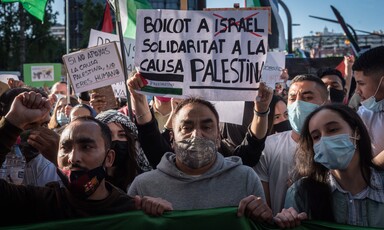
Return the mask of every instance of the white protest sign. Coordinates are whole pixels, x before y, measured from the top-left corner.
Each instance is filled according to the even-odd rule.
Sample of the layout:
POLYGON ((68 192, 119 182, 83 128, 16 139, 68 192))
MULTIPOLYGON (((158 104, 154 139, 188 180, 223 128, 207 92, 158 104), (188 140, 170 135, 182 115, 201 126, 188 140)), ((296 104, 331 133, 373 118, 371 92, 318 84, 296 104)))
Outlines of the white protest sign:
POLYGON ((120 59, 120 56, 115 42, 113 42, 68 54, 63 56, 64 63, 71 80, 72 86, 76 94, 79 93, 90 90, 113 84, 124 80, 124 74, 120 59))
POLYGON ((215 105, 215 107, 218 112, 220 118, 220 122, 229 123, 240 125, 244 124, 243 123, 244 112, 245 102, 243 101, 211 101, 211 103, 215 105), (235 111, 237 112, 232 112, 235 111))
POLYGON ((283 82, 283 81, 280 77, 284 68, 285 68, 285 56, 284 52, 268 52, 266 62, 263 68, 261 80, 267 84, 267 86, 268 86, 274 89, 277 82, 278 83, 283 82))
POLYGON ((31 73, 32 77, 31 80, 32 82, 45 81, 54 81, 54 66, 52 65, 45 65, 41 66, 31 66, 31 73))
POLYGON ((19 80, 18 76, 14 74, 0 74, 0 81, 6 84, 8 84, 8 80, 11 79, 15 80, 19 80))
POLYGON ((135 65, 146 79, 146 86, 140 90, 149 95, 163 95, 171 97, 199 96, 207 100, 246 101, 252 101, 255 97, 261 75, 261 71, 266 60, 267 46, 269 10, 265 9, 252 10, 208 11, 145 10, 137 10, 137 38, 136 42, 135 65))
MULTIPOLYGON (((107 33, 96 30, 91 29, 88 47, 91 47, 100 45, 116 41, 119 52, 120 56, 121 55, 119 42, 119 36, 114 34, 107 33)), ((135 43, 135 39, 125 38, 124 39, 125 51, 127 67, 127 72, 129 73, 134 70, 135 43)), ((125 83, 126 82, 122 81, 111 85, 114 91, 115 97, 122 97, 126 98, 127 96, 126 92, 125 83)))

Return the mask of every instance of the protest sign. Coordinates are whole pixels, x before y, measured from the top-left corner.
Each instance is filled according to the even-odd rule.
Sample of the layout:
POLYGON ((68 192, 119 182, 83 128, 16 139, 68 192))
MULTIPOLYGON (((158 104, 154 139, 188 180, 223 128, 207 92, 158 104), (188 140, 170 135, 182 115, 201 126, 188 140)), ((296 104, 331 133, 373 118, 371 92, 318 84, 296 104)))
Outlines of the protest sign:
POLYGON ((0 81, 6 84, 8 84, 8 80, 11 79, 15 80, 19 80, 19 77, 15 74, 0 74, 0 81))
POLYGON ((50 87, 56 82, 60 81, 61 75, 61 64, 59 63, 33 63, 29 64, 24 64, 23 67, 24 83, 29 86, 38 87, 43 87, 45 86, 50 87))
POLYGON ((199 96, 207 100, 246 101, 254 100, 267 54, 268 20, 269 12, 266 8, 259 10, 199 11, 153 10, 138 10, 136 35, 141 38, 136 40, 135 65, 146 79, 145 84, 141 91, 148 95, 163 95, 171 97, 199 96))
POLYGON ((285 68, 285 56, 284 52, 268 52, 267 54, 267 58, 265 64, 263 68, 262 74, 261 81, 265 82, 268 86, 274 89, 276 85, 276 84, 283 83, 285 84, 281 78, 280 77, 284 68, 285 68))
POLYGON ((216 109, 219 114, 220 120, 220 122, 241 125, 243 124, 244 111, 245 103, 244 101, 211 101, 212 105, 213 103, 216 109), (235 112, 228 112, 230 111, 237 111, 235 112))
POLYGON ((71 83, 75 93, 79 93, 90 90, 113 84, 114 83, 124 81, 124 74, 118 50, 115 42, 105 44, 69 54, 63 56, 64 63, 71 80, 71 83))
MULTIPOLYGON (((100 45, 116 41, 118 44, 119 40, 119 36, 112 34, 99 31, 91 29, 89 40, 88 47, 91 47, 100 45)), ((127 66, 127 72, 129 73, 133 71, 134 69, 135 43, 135 40, 130 38, 125 37, 124 40, 125 51, 127 66)), ((111 85, 112 86, 115 97, 121 97, 126 98, 127 96, 126 92, 125 83, 126 82, 122 81, 111 85)), ((116 45, 119 51, 120 56, 121 54, 120 49, 120 45, 116 45)))

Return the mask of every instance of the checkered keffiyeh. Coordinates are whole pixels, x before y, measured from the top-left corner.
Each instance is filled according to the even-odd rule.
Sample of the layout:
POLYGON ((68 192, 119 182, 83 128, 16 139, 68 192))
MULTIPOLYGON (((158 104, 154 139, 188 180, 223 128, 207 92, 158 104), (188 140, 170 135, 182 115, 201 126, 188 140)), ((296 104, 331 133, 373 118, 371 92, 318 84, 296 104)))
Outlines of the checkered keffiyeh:
POLYGON ((132 135, 134 136, 136 144, 136 150, 137 156, 136 160, 138 165, 143 172, 149 171, 153 169, 151 167, 147 158, 142 149, 138 140, 138 133, 136 125, 131 121, 129 117, 115 110, 108 110, 103 112, 102 112, 97 115, 96 118, 97 119, 106 124, 111 123, 113 122, 118 123, 126 127, 130 130, 132 135))

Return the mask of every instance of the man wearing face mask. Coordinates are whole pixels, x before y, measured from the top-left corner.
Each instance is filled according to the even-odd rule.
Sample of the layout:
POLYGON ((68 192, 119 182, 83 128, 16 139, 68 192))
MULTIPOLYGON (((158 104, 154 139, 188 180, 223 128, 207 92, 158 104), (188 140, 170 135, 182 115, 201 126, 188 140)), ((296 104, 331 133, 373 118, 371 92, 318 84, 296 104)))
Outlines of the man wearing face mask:
MULTIPOLYGON (((53 131, 48 129, 46 126, 50 118, 49 113, 48 115, 40 117, 40 119, 30 124, 26 128, 20 135, 20 142, 19 146, 22 153, 25 158, 26 162, 24 169, 23 179, 22 184, 26 185, 43 186, 48 182, 60 180, 56 172, 56 166, 44 156, 56 155, 60 136, 53 131)), ((45 93, 33 88, 22 87, 24 88, 20 88, 10 89, 3 94, 0 98, 1 105, 0 108, 2 117, 9 112, 12 103, 16 96, 24 92, 28 92, 33 91, 42 93, 42 95, 47 96, 45 93)))
POLYGON ((371 49, 362 54, 355 62, 352 68, 357 85, 355 91, 361 98, 361 106, 359 108, 358 113, 364 122, 367 128, 371 138, 374 158, 373 160, 375 164, 383 168, 384 168, 384 144, 383 140, 384 134, 384 64, 384 45, 371 49))
MULTIPOLYGON (((140 73, 136 73, 126 82, 130 91, 132 103, 132 107, 135 112, 135 119, 139 135, 139 140, 153 168, 156 168, 156 165, 151 162, 160 162, 162 155, 166 152, 173 152, 173 147, 171 142, 172 138, 172 128, 168 126, 167 137, 166 139, 164 131, 161 135, 157 127, 157 122, 154 118, 153 113, 149 107, 145 96, 136 92, 138 91, 147 84, 145 80, 140 73)), ((224 141, 221 139, 219 152, 224 156, 239 156, 241 159, 243 164, 249 166, 253 166, 258 162, 263 148, 268 127, 268 115, 270 112, 269 105, 271 101, 273 93, 272 89, 266 86, 266 84, 261 82, 257 92, 257 96, 253 102, 253 107, 252 111, 253 115, 242 143, 233 150, 229 152, 223 150, 224 141)), ((172 114, 174 114, 174 110, 179 102, 172 97, 172 114)), ((173 117, 172 115, 166 125, 171 125, 173 117)))
MULTIPOLYGON (((45 221, 51 221, 111 214, 140 209, 152 215, 160 215, 166 210, 172 210, 171 204, 163 199, 147 197, 142 198, 138 196, 134 198, 128 196, 120 190, 105 181, 105 169, 112 166, 115 152, 110 148, 111 142, 111 135, 107 126, 94 118, 84 117, 74 121, 64 130, 60 140, 58 162, 62 171, 58 169, 66 188, 60 188, 56 182, 47 187, 17 186, 0 179, 0 203, 7 211, 3 213, 0 225, 27 224, 45 221)), ((50 105, 48 101, 39 94, 28 92, 18 95, 15 99, 10 110, 0 122, 0 155, 6 153, 16 140, 20 132, 49 113, 50 105)))
POLYGON ((342 73, 338 70, 329 68, 324 70, 319 70, 317 74, 318 76, 324 83, 327 87, 329 94, 329 98, 332 103, 344 103, 347 90, 345 87, 346 83, 345 79, 343 78, 342 73))
POLYGON ((283 132, 268 136, 266 140, 264 149, 259 162, 254 168, 262 182, 267 201, 272 210, 274 215, 281 211, 284 204, 285 195, 288 188, 289 173, 294 164, 294 155, 300 135, 303 124, 307 116, 319 106, 327 103, 328 94, 326 86, 318 77, 311 75, 297 75, 291 82, 288 94, 288 119, 293 130, 283 132))
POLYGON ((181 210, 202 209, 231 206, 238 206, 238 215, 242 217, 246 212, 254 220, 270 221, 272 216, 270 208, 266 205, 263 190, 257 174, 249 167, 242 165, 240 157, 234 156, 225 158, 217 151, 220 136, 219 131, 219 119, 217 111, 210 102, 196 98, 189 98, 181 101, 174 112, 173 124, 174 144, 174 152, 166 152, 155 170, 144 173, 136 177, 128 191, 129 196, 140 195, 160 197, 171 202, 175 210, 181 210))

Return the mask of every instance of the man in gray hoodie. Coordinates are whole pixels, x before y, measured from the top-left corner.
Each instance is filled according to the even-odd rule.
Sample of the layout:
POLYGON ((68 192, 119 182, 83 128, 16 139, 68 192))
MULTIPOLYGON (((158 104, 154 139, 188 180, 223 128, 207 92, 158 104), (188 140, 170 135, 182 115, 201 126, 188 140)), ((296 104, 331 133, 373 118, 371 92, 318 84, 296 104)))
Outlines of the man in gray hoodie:
MULTIPOLYGON (((173 122, 174 153, 170 152, 165 153, 156 169, 152 171, 137 176, 130 187, 128 193, 130 195, 141 195, 159 197, 167 200, 172 203, 174 210, 182 210, 201 209, 232 206, 238 206, 238 216, 246 215, 257 221, 271 221, 272 213, 265 201, 265 197, 260 180, 256 173, 249 167, 242 165, 241 157, 233 156, 225 158, 217 151, 220 139, 219 128, 219 117, 217 111, 210 102, 196 98, 190 98, 182 101, 177 107, 174 113, 173 122)), ((133 84, 128 81, 131 93, 133 84)))

